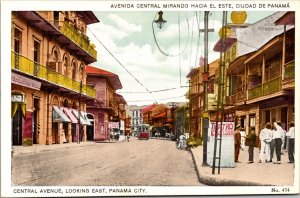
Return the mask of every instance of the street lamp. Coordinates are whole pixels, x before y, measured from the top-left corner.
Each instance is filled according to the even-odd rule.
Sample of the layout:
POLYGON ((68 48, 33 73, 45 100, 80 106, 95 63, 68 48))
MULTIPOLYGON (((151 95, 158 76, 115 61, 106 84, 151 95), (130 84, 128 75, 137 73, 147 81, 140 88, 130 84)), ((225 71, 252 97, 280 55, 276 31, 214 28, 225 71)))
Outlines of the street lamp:
POLYGON ((163 16, 163 12, 161 11, 159 11, 158 14, 159 15, 158 19, 153 21, 154 22, 156 23, 158 28, 161 29, 163 28, 165 22, 166 24, 167 21, 163 19, 162 14, 163 16))

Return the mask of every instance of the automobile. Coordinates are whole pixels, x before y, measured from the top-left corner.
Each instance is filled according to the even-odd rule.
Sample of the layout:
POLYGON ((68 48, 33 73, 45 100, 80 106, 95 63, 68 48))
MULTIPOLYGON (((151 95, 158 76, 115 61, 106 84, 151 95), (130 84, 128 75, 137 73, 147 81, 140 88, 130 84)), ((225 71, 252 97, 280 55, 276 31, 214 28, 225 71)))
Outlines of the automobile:
POLYGON ((139 140, 144 139, 148 140, 149 138, 149 125, 147 124, 140 124, 139 126, 138 124, 137 130, 138 138, 139 140))

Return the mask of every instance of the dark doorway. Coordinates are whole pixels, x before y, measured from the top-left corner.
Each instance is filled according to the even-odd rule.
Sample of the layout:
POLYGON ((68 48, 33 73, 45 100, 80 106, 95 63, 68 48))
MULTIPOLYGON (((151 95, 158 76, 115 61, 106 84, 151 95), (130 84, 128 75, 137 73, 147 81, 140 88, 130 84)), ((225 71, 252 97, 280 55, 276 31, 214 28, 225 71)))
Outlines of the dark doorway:
POLYGON ((33 144, 38 144, 39 142, 38 143, 39 135, 38 137, 39 133, 38 135, 39 127, 38 118, 39 104, 39 100, 38 98, 34 98, 34 104, 33 119, 33 144))
POLYGON ((94 122, 91 122, 92 125, 88 125, 87 128, 87 140, 92 140, 90 141, 94 140, 94 122))
POLYGON ((52 127, 52 144, 57 144, 58 142, 58 123, 57 122, 53 122, 52 127))
POLYGON ((13 117, 12 122, 12 141, 13 145, 22 145, 22 140, 23 128, 23 120, 22 113, 20 108, 19 106, 16 112, 13 117))

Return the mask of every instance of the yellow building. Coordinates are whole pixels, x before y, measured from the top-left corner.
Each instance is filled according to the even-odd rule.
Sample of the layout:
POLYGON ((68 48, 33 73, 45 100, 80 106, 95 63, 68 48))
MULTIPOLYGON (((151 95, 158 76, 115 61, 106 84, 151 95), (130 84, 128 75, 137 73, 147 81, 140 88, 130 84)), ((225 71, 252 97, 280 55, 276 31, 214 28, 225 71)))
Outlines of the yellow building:
POLYGON ((12 84, 11 96, 12 106, 11 116, 12 118, 12 145, 53 144, 60 144, 64 142, 81 141, 86 141, 86 126, 90 124, 86 116, 86 101, 90 100, 95 98, 95 89, 86 85, 86 75, 85 71, 86 65, 96 61, 97 55, 94 45, 90 43, 89 39, 86 35, 87 25, 94 23, 99 22, 93 12, 86 11, 18 11, 12 13, 11 45, 12 49, 11 56, 12 84))

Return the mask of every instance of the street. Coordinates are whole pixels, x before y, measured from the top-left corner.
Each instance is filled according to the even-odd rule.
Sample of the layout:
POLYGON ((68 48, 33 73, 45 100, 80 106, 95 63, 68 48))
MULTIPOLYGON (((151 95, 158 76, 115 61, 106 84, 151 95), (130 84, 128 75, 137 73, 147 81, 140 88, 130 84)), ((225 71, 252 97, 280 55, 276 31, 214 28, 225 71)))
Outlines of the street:
POLYGON ((87 146, 68 148, 50 151, 13 156, 12 163, 12 184, 15 186, 123 186, 127 185, 140 186, 157 186, 186 185, 190 186, 197 185, 202 185, 198 180, 190 152, 176 149, 175 141, 158 139, 140 140, 131 137, 130 142, 125 141, 117 143, 99 143, 87 146))

